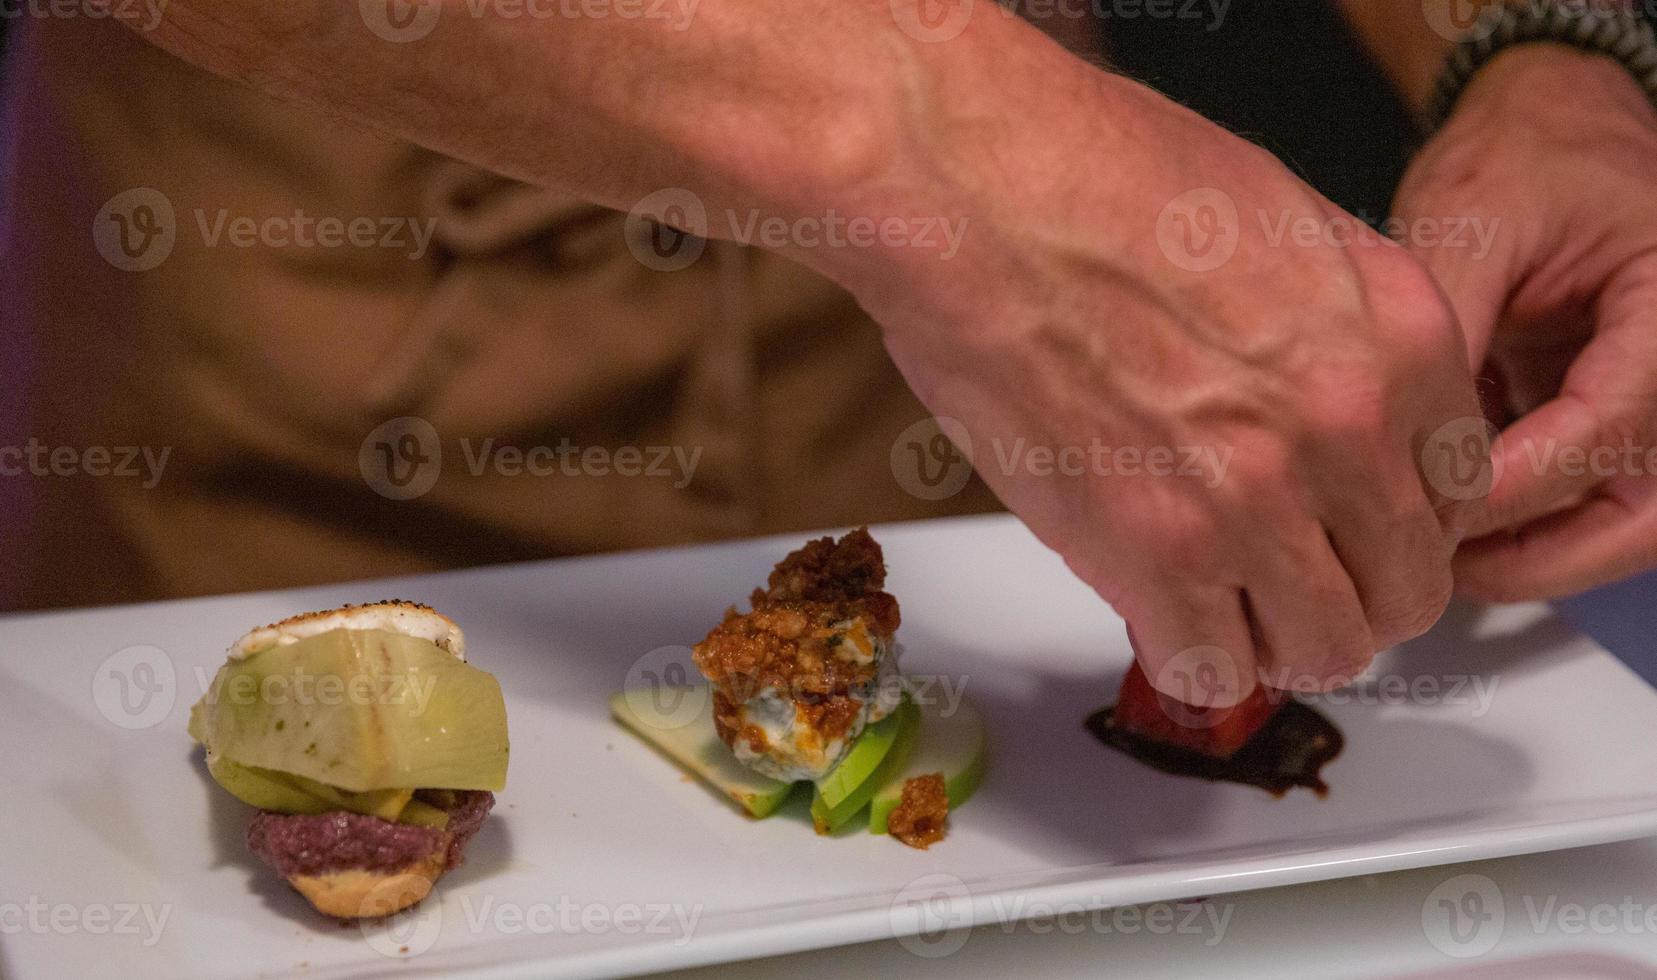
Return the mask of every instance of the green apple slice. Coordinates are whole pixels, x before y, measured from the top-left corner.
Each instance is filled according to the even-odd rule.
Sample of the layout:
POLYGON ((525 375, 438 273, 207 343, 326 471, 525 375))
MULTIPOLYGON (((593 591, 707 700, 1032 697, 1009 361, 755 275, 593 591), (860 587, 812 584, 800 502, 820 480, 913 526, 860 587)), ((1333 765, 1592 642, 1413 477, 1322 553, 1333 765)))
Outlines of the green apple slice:
POLYGON ((833 769, 815 783, 816 793, 830 810, 839 806, 860 786, 867 782, 891 749, 899 730, 898 711, 894 710, 881 720, 865 727, 849 751, 833 769))
POLYGON ((620 692, 610 697, 610 710, 615 719, 680 766, 735 803, 753 818, 769 817, 788 797, 795 784, 769 779, 741 764, 718 736, 714 724, 711 691, 703 685, 620 692))
POLYGON ((919 706, 920 733, 913 751, 897 776, 884 782, 875 793, 870 804, 870 831, 881 835, 887 832, 889 816, 900 805, 904 781, 910 778, 935 773, 943 773, 950 810, 954 811, 970 797, 982 780, 985 764, 984 725, 980 714, 970 703, 962 700, 953 711, 946 713, 942 705, 930 703, 919 706))
POLYGON ((841 829, 867 807, 874 796, 897 773, 903 772, 920 737, 921 712, 905 698, 888 717, 867 729, 862 737, 867 738, 874 729, 885 728, 890 732, 881 736, 888 739, 888 745, 872 772, 836 804, 830 804, 821 788, 814 794, 811 811, 815 828, 819 834, 834 833, 841 829))

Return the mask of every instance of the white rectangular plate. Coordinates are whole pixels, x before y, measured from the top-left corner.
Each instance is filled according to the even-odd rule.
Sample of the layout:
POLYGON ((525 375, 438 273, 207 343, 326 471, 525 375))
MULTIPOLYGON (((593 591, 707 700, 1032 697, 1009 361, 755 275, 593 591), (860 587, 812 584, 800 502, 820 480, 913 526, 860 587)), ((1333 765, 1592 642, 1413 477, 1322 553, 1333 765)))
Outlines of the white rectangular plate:
POLYGON ((947 952, 958 927, 1048 912, 1158 901, 1657 834, 1657 692, 1541 606, 1454 610, 1430 636, 1386 655, 1355 693, 1326 709, 1347 736, 1347 750, 1324 772, 1333 790, 1327 799, 1170 777, 1141 767, 1096 743, 1081 727, 1087 713, 1110 701, 1130 656, 1121 622, 1013 519, 993 517, 878 528, 902 610, 906 672, 944 677, 983 708, 990 723, 990 772, 978 796, 952 818, 948 840, 924 853, 866 833, 829 839, 813 835, 800 797, 769 821, 752 822, 609 721, 605 696, 674 663, 802 537, 476 570, 392 581, 0 619, 0 976, 251 977, 301 971, 309 978, 407 974, 547 977, 645 971, 913 934, 918 952, 947 952), (211 784, 185 731, 188 709, 241 631, 297 612, 395 596, 431 603, 464 625, 473 662, 498 675, 507 694, 514 747, 510 785, 467 860, 419 911, 363 930, 320 918, 248 854, 242 839, 249 811, 211 784))

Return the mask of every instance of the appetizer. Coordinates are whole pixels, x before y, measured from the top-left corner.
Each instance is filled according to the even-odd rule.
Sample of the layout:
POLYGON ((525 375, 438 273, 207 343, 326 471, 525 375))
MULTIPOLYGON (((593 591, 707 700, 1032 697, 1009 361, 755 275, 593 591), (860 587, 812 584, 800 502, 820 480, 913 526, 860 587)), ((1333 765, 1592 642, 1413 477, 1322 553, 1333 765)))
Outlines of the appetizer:
POLYGON ((326 916, 346 918, 384 917, 421 902, 444 872, 456 866, 505 785, 509 751, 505 706, 496 678, 466 663, 463 632, 452 621, 428 607, 403 601, 389 601, 297 616, 250 632, 237 640, 203 698, 192 709, 188 732, 205 748, 208 771, 224 790, 257 809, 246 836, 250 848, 326 916))
POLYGON ((1328 789, 1320 770, 1340 753, 1345 743, 1339 730, 1321 714, 1290 695, 1261 684, 1242 702, 1231 708, 1202 708, 1184 704, 1155 690, 1136 661, 1124 677, 1117 704, 1088 717, 1087 727, 1101 742, 1165 773, 1253 785, 1279 796, 1298 785, 1325 796, 1328 789))
POLYGON ((630 690, 611 697, 615 718, 758 819, 774 812, 801 782, 813 784, 811 814, 818 833, 838 833, 866 813, 868 829, 922 849, 943 838, 948 814, 971 796, 983 774, 983 731, 978 713, 963 702, 950 711, 909 698, 898 668, 899 603, 884 589, 886 571, 881 548, 864 528, 841 537, 816 539, 783 559, 770 574, 767 588, 754 590, 747 614, 732 608, 694 649, 694 663, 709 682, 708 686, 630 690), (686 704, 701 709, 687 716, 686 704))

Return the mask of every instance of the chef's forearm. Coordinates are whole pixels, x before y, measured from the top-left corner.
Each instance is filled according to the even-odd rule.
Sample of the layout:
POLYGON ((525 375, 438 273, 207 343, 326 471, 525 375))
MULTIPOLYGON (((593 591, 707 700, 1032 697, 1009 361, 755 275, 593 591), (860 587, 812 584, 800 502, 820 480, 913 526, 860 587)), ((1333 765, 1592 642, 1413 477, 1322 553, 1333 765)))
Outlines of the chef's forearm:
MULTIPOLYGON (((172 0, 162 29, 147 35, 188 61, 279 95, 321 107, 392 135, 533 183, 557 187, 623 210, 660 187, 692 187, 710 207, 788 216, 835 207, 854 214, 868 200, 899 208, 950 163, 945 131, 967 117, 1008 115, 981 102, 1002 97, 1006 71, 1038 69, 1066 54, 1017 19, 985 13, 950 41, 925 42, 898 27, 889 0, 683 0, 666 4, 682 18, 565 16, 503 18, 488 0, 446 2, 429 34, 405 43, 390 42, 366 27, 357 3, 332 0, 172 0)), ((983 127, 986 136, 1016 120, 994 118, 983 127)))

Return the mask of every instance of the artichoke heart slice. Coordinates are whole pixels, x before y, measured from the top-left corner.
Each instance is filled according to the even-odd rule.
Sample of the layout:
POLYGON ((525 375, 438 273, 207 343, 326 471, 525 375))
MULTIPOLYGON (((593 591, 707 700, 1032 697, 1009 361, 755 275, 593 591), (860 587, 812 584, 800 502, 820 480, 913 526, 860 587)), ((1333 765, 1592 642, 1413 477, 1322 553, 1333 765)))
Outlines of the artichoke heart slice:
MULTIPOLYGON (((388 631, 337 629, 281 646, 271 647, 225 664, 191 714, 190 733, 226 773, 224 760, 243 768, 273 771, 315 784, 324 790, 367 795, 389 790, 441 789, 498 791, 504 788, 509 754, 505 706, 496 678, 454 657, 429 640, 388 631)), ((296 786, 316 797, 315 787, 296 780, 296 786)), ((395 797, 385 797, 375 808, 389 808, 395 797)))

